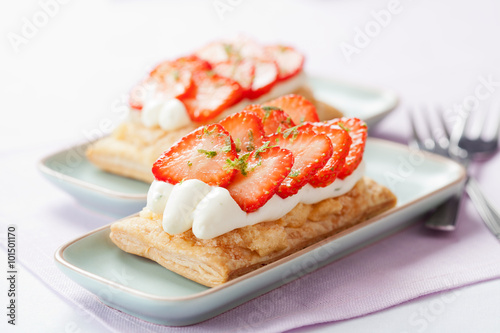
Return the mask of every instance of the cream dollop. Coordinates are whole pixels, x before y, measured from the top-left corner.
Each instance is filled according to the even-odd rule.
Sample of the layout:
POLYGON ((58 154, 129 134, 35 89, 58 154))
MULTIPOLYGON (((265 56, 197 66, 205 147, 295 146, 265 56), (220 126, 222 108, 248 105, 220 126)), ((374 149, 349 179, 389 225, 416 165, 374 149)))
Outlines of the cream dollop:
POLYGON ((365 165, 363 161, 352 174, 344 179, 337 179, 330 185, 320 188, 315 188, 307 183, 297 194, 284 199, 275 194, 264 206, 251 213, 244 212, 230 195, 227 189, 220 187, 212 187, 198 180, 187 180, 174 186, 160 181, 154 181, 148 194, 148 209, 157 214, 163 214, 163 230, 170 234, 181 233, 192 228, 193 234, 199 239, 208 239, 216 237, 238 228, 266 221, 274 221, 284 216, 300 203, 313 204, 329 198, 340 196, 351 190, 357 182, 364 175, 365 165), (165 191, 161 197, 157 193, 161 190, 165 191), (150 204, 150 195, 152 199, 159 198, 150 204))
POLYGON ((189 124, 191 120, 183 103, 179 100, 174 98, 167 99, 157 96, 146 100, 141 111, 141 122, 147 127, 159 126, 165 130, 174 130, 185 126, 189 124))

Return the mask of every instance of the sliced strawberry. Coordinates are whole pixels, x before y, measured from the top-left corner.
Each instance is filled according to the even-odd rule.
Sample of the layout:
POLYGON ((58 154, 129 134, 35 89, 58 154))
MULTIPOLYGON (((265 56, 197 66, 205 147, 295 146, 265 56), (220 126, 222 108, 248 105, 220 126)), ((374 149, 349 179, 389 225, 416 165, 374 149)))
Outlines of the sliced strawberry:
POLYGON ((145 80, 132 88, 129 94, 129 104, 131 108, 138 110, 142 110, 143 105, 147 94, 147 90, 146 88, 147 84, 148 84, 146 80, 145 80))
POLYGON ((288 175, 293 164, 294 157, 290 151, 277 147, 268 148, 267 143, 251 153, 247 153, 231 163, 232 167, 238 170, 234 177, 227 187, 232 197, 245 212, 251 212, 256 210, 262 206, 275 194, 283 180, 288 175))
POLYGON ((158 74, 154 77, 158 83, 157 91, 167 98, 177 98, 181 97, 185 95, 189 92, 193 85, 192 78, 192 71, 185 69, 178 69, 174 67, 170 67, 170 68, 158 74))
POLYGON ((285 80, 297 74, 302 70, 304 62, 304 56, 291 47, 278 45, 266 47, 266 51, 272 55, 276 62, 279 70, 279 74, 278 78, 280 81, 285 80))
POLYGON ((265 106, 273 106, 277 107, 281 109, 290 115, 295 124, 301 124, 305 122, 319 122, 319 118, 317 114, 315 106, 310 102, 302 96, 294 94, 288 94, 290 95, 285 95, 271 101, 264 103, 265 106))
POLYGON ((243 90, 239 84, 231 79, 220 76, 211 72, 196 72, 193 77, 194 89, 189 95, 180 99, 184 104, 191 119, 196 122, 201 122, 209 120, 215 117, 227 108, 238 102, 242 99, 242 94, 243 90))
POLYGON ((164 181, 175 184, 188 179, 198 179, 209 185, 218 186, 226 186, 232 178, 235 171, 226 167, 228 160, 235 160, 237 157, 236 149, 232 140, 228 132, 219 123, 207 126, 203 126, 188 134, 177 142, 156 161, 153 166, 152 171, 157 180, 164 181))
POLYGON ((194 72, 210 70, 211 68, 209 63, 194 56, 188 56, 179 58, 173 61, 165 61, 157 65, 151 72, 148 78, 133 88, 130 94, 129 103, 132 108, 141 110, 143 106, 146 93, 146 85, 153 85, 156 94, 161 95, 166 98, 181 98, 189 94, 193 86, 192 77, 194 72))
POLYGON ((244 60, 235 60, 233 61, 227 61, 218 63, 214 65, 213 69, 216 74, 226 77, 230 78, 238 82, 243 89, 244 96, 248 94, 251 89, 254 77, 255 71, 255 67, 252 61, 244 60))
POLYGON ((245 107, 243 111, 253 112, 261 119, 264 129, 265 135, 270 135, 275 133, 279 131, 282 131, 295 126, 295 123, 291 120, 290 116, 280 109, 275 107, 263 107, 257 104, 253 104, 245 107))
POLYGON ((237 152, 246 153, 254 150, 262 145, 264 136, 265 134, 262 122, 256 114, 251 112, 240 112, 229 116, 218 123, 223 126, 230 134, 235 144, 237 152))
POLYGON ((281 184, 277 193, 280 197, 284 198, 296 194, 309 180, 319 170, 330 160, 333 152, 332 144, 329 138, 323 134, 317 134, 310 129, 294 127, 283 132, 275 134, 269 137, 271 144, 276 145, 289 150, 293 153, 294 159, 294 163, 290 172, 281 184))
POLYGON ((212 68, 210 64, 210 63, 205 60, 201 59, 194 55, 190 55, 188 56, 182 57, 175 60, 173 64, 175 67, 189 70, 193 73, 199 71, 204 71, 211 70, 212 68))
POLYGON ((336 179, 344 164, 349 151, 352 140, 348 132, 336 125, 332 125, 325 123, 307 123, 303 125, 303 127, 312 129, 316 133, 321 134, 325 134, 331 141, 333 149, 333 154, 326 164, 309 179, 310 184, 315 187, 324 187, 331 184, 336 179))
POLYGON ((367 126, 365 122, 357 118, 344 118, 334 119, 327 122, 329 124, 337 125, 348 132, 352 140, 352 144, 351 145, 343 167, 338 174, 338 178, 343 179, 353 173, 354 171, 362 161, 367 135, 367 126))
POLYGON ((276 63, 273 61, 254 59, 253 61, 255 68, 255 72, 253 81, 251 89, 247 95, 248 99, 255 99, 269 92, 273 87, 276 83, 278 79, 278 69, 276 63))
POLYGON ((264 60, 275 61, 271 54, 267 52, 265 48, 254 40, 247 38, 239 38, 234 44, 235 48, 238 52, 239 56, 244 59, 259 59, 264 60))
POLYGON ((234 56, 236 51, 234 46, 232 43, 217 41, 209 44, 205 46, 199 50, 195 52, 195 55, 201 59, 208 61, 211 65, 221 62, 227 61, 234 56))

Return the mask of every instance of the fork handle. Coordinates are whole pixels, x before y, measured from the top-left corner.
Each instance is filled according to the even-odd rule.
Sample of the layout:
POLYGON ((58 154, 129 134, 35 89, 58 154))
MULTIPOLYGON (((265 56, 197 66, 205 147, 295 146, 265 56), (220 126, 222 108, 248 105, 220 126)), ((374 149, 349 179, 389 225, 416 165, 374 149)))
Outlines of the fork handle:
POLYGON ((468 181, 466 186, 466 190, 468 194, 475 206, 477 210, 484 222, 493 234, 500 240, 500 215, 493 205, 486 197, 483 193, 479 186, 477 182, 474 178, 470 177, 468 181))
POLYGON ((440 205, 435 209, 430 217, 426 220, 425 225, 427 228, 444 231, 451 231, 455 230, 457 218, 463 191, 462 187, 456 194, 440 205))

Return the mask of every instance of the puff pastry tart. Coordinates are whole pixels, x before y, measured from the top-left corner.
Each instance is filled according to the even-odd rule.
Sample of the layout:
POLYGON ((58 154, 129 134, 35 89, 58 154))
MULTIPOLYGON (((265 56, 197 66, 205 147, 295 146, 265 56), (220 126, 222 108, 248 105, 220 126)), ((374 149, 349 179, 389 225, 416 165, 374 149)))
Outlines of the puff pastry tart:
POLYGON ((248 39, 240 39, 232 42, 214 42, 188 56, 169 61, 165 61, 156 66, 145 79, 132 89, 130 96, 130 110, 128 118, 114 130, 112 134, 91 144, 87 151, 87 157, 94 164, 106 171, 148 182, 154 179, 150 166, 161 154, 180 138, 202 125, 216 122, 242 109, 245 105, 262 103, 286 94, 294 93, 302 95, 315 105, 320 118, 329 119, 343 115, 338 110, 324 103, 314 100, 313 94, 306 84, 306 77, 303 71, 304 56, 291 47, 278 45, 262 46, 248 39))
POLYGON ((151 259, 170 270, 206 286, 216 286, 306 247, 389 209, 396 204, 396 198, 390 190, 365 177, 363 155, 367 132, 366 124, 357 118, 339 118, 319 123, 313 105, 302 97, 295 95, 287 95, 263 105, 250 105, 240 112, 229 116, 215 124, 202 126, 183 137, 161 155, 152 168, 155 178, 148 193, 147 205, 140 214, 115 222, 111 227, 110 238, 121 250, 151 259))

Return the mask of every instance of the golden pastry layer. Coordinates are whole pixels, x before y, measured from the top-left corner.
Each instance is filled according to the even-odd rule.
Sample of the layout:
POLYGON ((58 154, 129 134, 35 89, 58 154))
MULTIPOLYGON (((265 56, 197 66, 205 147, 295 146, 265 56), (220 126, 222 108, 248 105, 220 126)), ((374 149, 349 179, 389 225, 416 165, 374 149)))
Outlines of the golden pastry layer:
MULTIPOLYGON (((152 165, 160 155, 182 137, 195 129, 202 124, 194 123, 180 129, 172 131, 167 131, 163 130, 159 127, 149 128, 145 126, 137 119, 129 119, 121 124, 110 136, 101 139, 90 145, 86 152, 88 158, 93 164, 106 171, 123 176, 140 180, 149 183, 155 180, 151 171, 152 165)), ((302 95, 316 105, 318 114, 321 119, 329 119, 341 117, 342 113, 327 104, 315 100, 312 93, 308 87, 302 87, 294 93, 302 95)), ((226 117, 230 112, 224 112, 212 122, 216 122, 226 117)), ((236 111, 241 111, 242 107, 236 111)))
POLYGON ((341 196, 324 200, 316 204, 300 204, 278 221, 264 222, 234 230, 212 239, 204 240, 196 238, 190 230, 178 235, 170 235, 163 231, 161 217, 144 211, 139 216, 123 219, 111 225, 110 238, 118 247, 127 252, 152 259, 168 269, 206 286, 216 286, 306 247, 374 216, 395 206, 396 198, 390 190, 368 178, 363 177, 352 190, 341 196))

